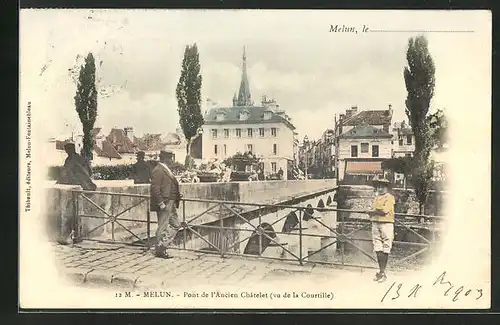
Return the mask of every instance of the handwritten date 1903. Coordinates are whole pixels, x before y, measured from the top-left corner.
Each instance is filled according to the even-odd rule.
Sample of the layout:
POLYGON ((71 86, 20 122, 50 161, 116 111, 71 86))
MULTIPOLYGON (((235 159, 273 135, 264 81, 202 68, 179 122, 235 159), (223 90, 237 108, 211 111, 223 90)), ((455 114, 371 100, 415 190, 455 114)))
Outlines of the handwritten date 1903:
MULTIPOLYGON (((462 297, 475 297, 475 301, 481 299, 483 295, 483 290, 480 288, 467 288, 462 285, 458 287, 445 279, 446 271, 437 277, 435 281, 427 287, 432 287, 444 296, 449 296, 454 303, 462 297)), ((419 284, 416 284, 407 289, 409 287, 401 283, 393 282, 385 293, 381 300, 382 303, 386 298, 390 298, 392 300, 396 300, 403 296, 409 298, 416 298, 421 290, 425 290, 423 285, 419 284)))

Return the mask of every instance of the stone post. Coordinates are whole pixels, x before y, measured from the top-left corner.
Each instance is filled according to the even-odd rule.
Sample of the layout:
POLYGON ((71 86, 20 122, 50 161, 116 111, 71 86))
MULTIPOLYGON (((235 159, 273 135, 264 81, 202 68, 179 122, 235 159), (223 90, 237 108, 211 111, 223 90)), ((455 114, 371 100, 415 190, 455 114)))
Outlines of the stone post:
MULTIPOLYGON (((279 241, 283 244, 287 244, 289 245, 284 245, 289 251, 298 257, 300 257, 300 251, 299 230, 295 230, 290 231, 290 234, 285 235, 281 235, 283 239, 279 241)), ((305 240, 307 237, 303 236, 302 254, 303 258, 308 255, 307 250, 307 246, 305 240)), ((294 259, 296 258, 282 248, 282 258, 287 259, 294 259)))
MULTIPOLYGON (((322 234, 327 229, 320 223, 324 223, 324 219, 321 212, 316 210, 314 214, 314 218, 309 220, 302 223, 304 228, 303 233, 305 235, 316 235, 314 236, 304 236, 303 240, 303 244, 305 247, 305 256, 312 254, 317 251, 320 250, 322 237, 317 236, 322 234)), ((319 252, 305 259, 309 261, 321 260, 321 253, 323 252, 319 252)))
MULTIPOLYGON (((337 231, 337 211, 323 211, 323 223, 329 227, 333 230, 337 231)), ((334 243, 321 251, 321 257, 323 261, 333 261, 337 246, 337 243, 334 243)), ((336 240, 336 238, 327 237, 323 237, 321 240, 321 247, 324 247, 336 240)), ((334 232, 323 227, 325 235, 330 236, 335 236, 334 232)), ((336 209, 337 207, 337 201, 332 201, 330 205, 326 207, 336 209)))

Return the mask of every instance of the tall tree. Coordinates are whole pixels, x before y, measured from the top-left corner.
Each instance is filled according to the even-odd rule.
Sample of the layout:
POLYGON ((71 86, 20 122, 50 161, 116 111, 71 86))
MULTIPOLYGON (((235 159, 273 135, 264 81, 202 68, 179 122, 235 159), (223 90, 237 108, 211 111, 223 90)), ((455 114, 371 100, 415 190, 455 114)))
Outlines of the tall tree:
POLYGON ((91 132, 94 126, 97 115, 97 95, 95 74, 96 74, 95 60, 91 52, 89 53, 85 60, 85 64, 81 67, 77 84, 77 89, 75 97, 75 106, 81 122, 83 130, 83 141, 82 156, 89 161, 93 159, 92 155, 93 141, 91 132))
POLYGON ((198 135, 199 128, 203 125, 204 121, 201 111, 201 94, 202 78, 200 71, 199 55, 196 43, 193 46, 187 45, 185 49, 181 73, 176 90, 176 95, 178 104, 179 122, 187 142, 186 168, 189 168, 192 163, 192 159, 190 155, 190 151, 192 142, 198 135))
POLYGON ((448 120, 443 110, 439 109, 434 114, 430 114, 427 118, 431 134, 431 139, 433 142, 433 147, 439 148, 443 148, 443 147, 447 142, 448 120))
POLYGON ((432 165, 428 160, 434 142, 431 140, 430 127, 427 118, 429 110, 430 102, 434 94, 435 82, 435 68, 433 60, 429 52, 427 39, 423 36, 409 39, 406 56, 408 65, 404 70, 404 77, 407 91, 406 108, 406 113, 409 119, 411 127, 415 136, 415 148, 413 178, 417 198, 419 201, 419 208, 421 214, 431 185, 432 171, 432 165))

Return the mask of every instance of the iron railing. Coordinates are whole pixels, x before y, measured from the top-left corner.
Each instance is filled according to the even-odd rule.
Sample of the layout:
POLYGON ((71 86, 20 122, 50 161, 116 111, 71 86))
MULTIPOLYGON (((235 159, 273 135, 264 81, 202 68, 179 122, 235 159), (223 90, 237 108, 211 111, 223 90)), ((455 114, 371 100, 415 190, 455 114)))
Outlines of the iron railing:
MULTIPOLYGON (((202 199, 182 198, 178 212, 181 224, 173 249, 219 254, 223 258, 229 256, 243 256, 267 259, 298 262, 301 266, 306 263, 331 264, 349 266, 376 267, 376 260, 372 251, 367 249, 371 242, 371 234, 365 233, 370 229, 371 221, 367 218, 351 215, 356 214, 366 215, 366 211, 328 207, 319 207, 279 204, 264 204, 202 199), (326 224, 321 217, 331 213, 335 213, 334 223, 326 224), (274 256, 264 252, 271 247, 278 248, 282 253, 274 256), (189 204, 198 206, 198 213, 188 216, 189 204), (306 241, 310 241, 316 239, 313 249, 308 249, 306 241), (284 223, 292 219, 292 227, 285 230, 284 223), (250 244, 256 242, 257 250, 246 249, 250 244), (316 227, 317 233, 311 233, 307 227, 316 227), (277 232, 273 229, 283 224, 282 230, 277 232), (330 247, 330 251, 325 255, 320 255, 330 247), (365 230, 364 236, 355 236, 365 230), (207 215, 209 220, 200 220, 207 215), (293 241, 292 245, 285 240, 293 241), (246 244, 245 250, 240 249, 246 244), (359 257, 364 255, 364 261, 359 257), (201 205, 205 206, 200 210, 201 205)), ((73 196, 75 211, 75 227, 78 239, 92 240, 137 245, 149 248, 152 242, 151 226, 158 223, 150 218, 149 195, 95 191, 73 190, 73 196), (111 203, 113 198, 128 197, 136 200, 118 212, 109 212, 91 198, 98 195, 111 196, 111 203), (111 225, 111 239, 91 236, 97 229, 104 229, 107 225, 111 225), (101 219, 105 221, 87 229, 83 229, 81 223, 84 218, 101 219), (82 202, 88 202, 93 209, 102 215, 88 214, 81 208, 82 202), (127 239, 115 239, 116 225, 130 235, 127 239), (125 226, 123 222, 130 222, 134 224, 145 224, 145 234, 143 226, 134 228, 125 226), (126 212, 130 213, 134 209, 138 209, 133 218, 122 217, 126 212), (144 202, 146 207, 140 207, 144 202)), ((395 233, 403 231, 414 236, 413 240, 402 240, 396 236, 392 246, 404 252, 391 259, 401 263, 418 257, 435 247, 437 226, 443 216, 395 213, 395 233), (423 235, 418 229, 424 229, 429 235, 423 235)))

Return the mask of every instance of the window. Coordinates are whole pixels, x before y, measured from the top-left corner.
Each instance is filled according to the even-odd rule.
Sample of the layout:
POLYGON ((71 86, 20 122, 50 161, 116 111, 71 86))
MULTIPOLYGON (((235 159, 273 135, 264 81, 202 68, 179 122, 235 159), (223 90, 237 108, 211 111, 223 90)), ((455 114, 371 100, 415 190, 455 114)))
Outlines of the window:
POLYGON ((248 137, 252 137, 253 135, 253 129, 252 128, 248 128, 247 131, 248 137))
POLYGON ((251 172, 252 170, 252 165, 246 165, 245 168, 246 173, 247 172, 251 172))
POLYGON ((236 137, 239 137, 237 138, 241 137, 241 129, 237 128, 236 131, 236 137))
POLYGON ((253 152, 253 145, 251 144, 247 144, 247 149, 246 147, 247 151, 248 152, 254 153, 253 152))
POLYGON ((218 145, 214 145, 214 154, 217 155, 218 153, 218 145))
POLYGON ((264 137, 264 128, 259 128, 259 133, 260 137, 264 137))
POLYGON ((212 129, 212 136, 213 138, 217 138, 217 129, 212 129))
POLYGON ((248 119, 249 115, 250 114, 246 111, 245 111, 241 112, 241 113, 239 117, 240 120, 244 120, 248 119))
POLYGON ((223 146, 224 150, 223 148, 224 152, 225 153, 223 153, 225 157, 227 154, 227 146, 225 143, 223 146))
POLYGON ((368 153, 369 151, 369 144, 367 143, 361 143, 361 153, 368 153))
POLYGON ((274 137, 276 137, 277 133, 277 129, 275 128, 271 128, 271 135, 274 137))
POLYGON ((379 146, 377 145, 372 145, 372 157, 379 157, 379 146))
POLYGON ((227 138, 229 137, 229 129, 224 129, 224 137, 227 138))
POLYGON ((412 135, 407 135, 407 145, 412 145, 412 135))
POLYGON ((351 157, 357 157, 358 155, 358 149, 357 145, 352 145, 351 148, 351 157))
POLYGON ((405 157, 411 157, 412 156, 411 153, 407 153, 406 152, 405 157))
POLYGON ((278 151, 278 147, 277 144, 273 144, 273 154, 276 155, 277 155, 278 151))
POLYGON ((403 138, 401 137, 399 137, 399 146, 403 146, 403 138))
POLYGON ((277 169, 277 167, 276 162, 272 162, 271 165, 272 173, 276 173, 277 169))

